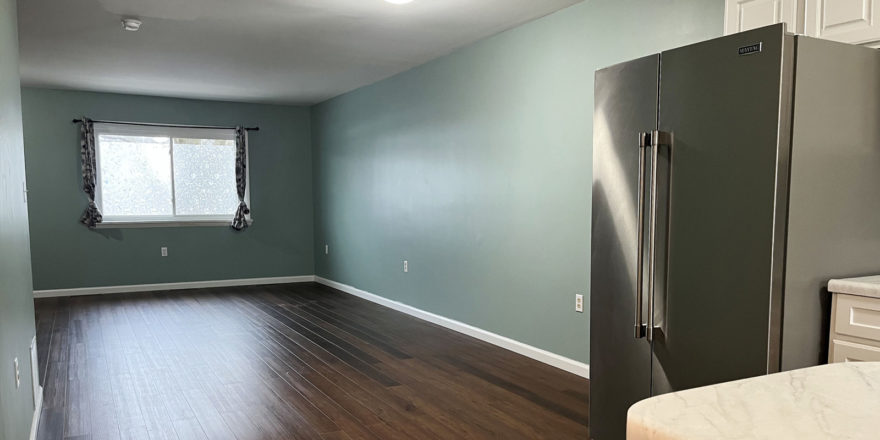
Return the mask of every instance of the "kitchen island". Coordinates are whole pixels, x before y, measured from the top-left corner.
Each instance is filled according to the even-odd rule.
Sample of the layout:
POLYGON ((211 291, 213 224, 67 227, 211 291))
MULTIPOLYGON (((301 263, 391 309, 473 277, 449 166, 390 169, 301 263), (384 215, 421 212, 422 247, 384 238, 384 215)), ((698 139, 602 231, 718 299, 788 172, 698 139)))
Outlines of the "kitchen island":
POLYGON ((778 440, 845 439, 880 439, 880 362, 854 362, 825 365, 746 379, 656 396, 636 403, 628 410, 627 425, 627 440, 768 439, 778 440))

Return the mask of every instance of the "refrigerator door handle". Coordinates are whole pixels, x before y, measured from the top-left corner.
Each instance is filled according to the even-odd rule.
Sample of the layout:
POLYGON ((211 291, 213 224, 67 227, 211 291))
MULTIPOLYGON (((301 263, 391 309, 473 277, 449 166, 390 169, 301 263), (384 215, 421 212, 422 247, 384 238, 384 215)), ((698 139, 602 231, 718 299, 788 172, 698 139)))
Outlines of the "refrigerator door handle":
POLYGON ((651 208, 649 229, 648 282, 648 300, 649 306, 647 330, 647 338, 648 342, 653 342, 654 338, 655 322, 654 318, 655 300, 656 249, 657 221, 657 217, 658 205, 657 201, 658 181, 658 167, 659 151, 661 147, 665 146, 671 149, 672 145, 672 136, 669 132, 653 131, 650 135, 650 145, 652 153, 651 168, 651 185, 650 192, 651 208))
POLYGON ((639 339, 646 337, 647 326, 644 322, 643 314, 644 282, 644 232, 646 183, 645 174, 647 150, 650 146, 651 132, 644 132, 639 134, 638 204, 637 219, 638 232, 637 259, 637 276, 635 306, 634 329, 634 338, 639 339))

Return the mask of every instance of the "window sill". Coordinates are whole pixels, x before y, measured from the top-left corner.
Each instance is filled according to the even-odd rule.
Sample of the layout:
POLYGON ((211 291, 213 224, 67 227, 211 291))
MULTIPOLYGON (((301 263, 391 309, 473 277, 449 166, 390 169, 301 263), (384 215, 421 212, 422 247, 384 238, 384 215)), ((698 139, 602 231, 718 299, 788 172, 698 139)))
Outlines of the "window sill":
MULTIPOLYGON (((120 229, 143 228, 182 227, 230 227, 232 220, 194 220, 190 221, 170 220, 154 220, 150 221, 105 221, 97 224, 95 229, 120 229)), ((249 226, 253 224, 253 219, 248 219, 247 222, 249 226)))

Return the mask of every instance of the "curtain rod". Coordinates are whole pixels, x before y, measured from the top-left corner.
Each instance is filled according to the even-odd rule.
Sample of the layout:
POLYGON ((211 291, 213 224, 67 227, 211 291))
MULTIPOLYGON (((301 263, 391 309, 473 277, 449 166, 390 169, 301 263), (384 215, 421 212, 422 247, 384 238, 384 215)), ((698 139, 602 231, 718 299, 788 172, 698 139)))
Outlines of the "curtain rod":
MULTIPOLYGON (((123 121, 96 120, 92 120, 93 123, 102 123, 115 124, 128 125, 143 126, 164 127, 189 128, 204 129, 235 129, 236 127, 213 126, 199 125, 164 124, 154 123, 129 122, 123 121)), ((245 127, 244 129, 248 131, 258 131, 261 129, 258 126, 254 127, 245 127)), ((81 123, 83 119, 73 119, 72 123, 81 123)))

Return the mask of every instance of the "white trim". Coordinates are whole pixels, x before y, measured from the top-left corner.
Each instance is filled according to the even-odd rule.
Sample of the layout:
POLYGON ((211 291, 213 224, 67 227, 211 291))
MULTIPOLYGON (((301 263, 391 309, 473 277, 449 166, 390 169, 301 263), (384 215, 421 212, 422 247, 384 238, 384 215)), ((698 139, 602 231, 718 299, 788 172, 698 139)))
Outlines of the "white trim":
POLYGON ((729 24, 730 0, 725 0, 725 7, 723 17, 723 34, 724 36, 728 35, 732 33, 729 24))
POLYGON ((37 340, 35 334, 30 345, 30 351, 32 374, 31 373, 34 405, 34 410, 29 438, 31 440, 35 440, 41 415, 43 396, 43 388, 39 383, 39 369, 38 362, 36 362, 37 354, 36 344, 37 340))
POLYGON ((43 290, 34 290, 34 298, 41 298, 120 293, 174 290, 200 288, 276 284, 306 282, 314 281, 315 277, 311 274, 301 276, 295 276, 218 280, 187 282, 129 285, 79 288, 43 290))
POLYGON ((96 138, 99 133, 104 134, 131 136, 164 137, 191 138, 199 138, 225 140, 235 140, 235 129, 231 127, 229 128, 208 128, 181 126, 155 125, 135 125, 106 122, 93 122, 96 138))
MULTIPOLYGON (((149 220, 139 221, 128 220, 110 221, 105 220, 95 226, 98 229, 144 228, 173 227, 230 227, 232 220, 231 218, 225 218, 221 220, 161 220, 147 221, 149 220)), ((249 226, 253 224, 253 219, 246 219, 249 226)))
POLYGON ((585 378, 589 378, 589 365, 491 332, 448 318, 407 305, 354 287, 321 277, 315 275, 314 280, 317 282, 350 294, 426 321, 430 322, 506 349, 585 378))
MULTIPOLYGON (((29 347, 32 387, 32 397, 35 403, 40 397, 39 395, 43 392, 39 382, 39 370, 38 353, 36 345, 37 343, 37 338, 35 334, 29 347)), ((35 410, 39 408, 39 406, 35 404, 35 410)))
POLYGON ((35 402, 35 408, 32 420, 31 430, 30 431, 29 440, 35 440, 37 433, 39 425, 39 421, 41 416, 42 405, 43 401, 43 388, 41 385, 39 388, 39 392, 37 395, 37 399, 35 402))

